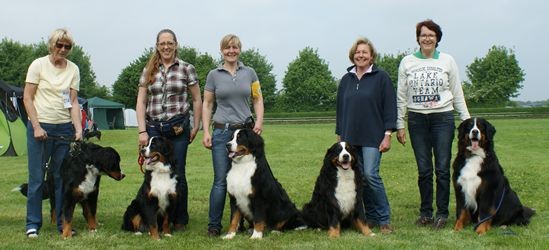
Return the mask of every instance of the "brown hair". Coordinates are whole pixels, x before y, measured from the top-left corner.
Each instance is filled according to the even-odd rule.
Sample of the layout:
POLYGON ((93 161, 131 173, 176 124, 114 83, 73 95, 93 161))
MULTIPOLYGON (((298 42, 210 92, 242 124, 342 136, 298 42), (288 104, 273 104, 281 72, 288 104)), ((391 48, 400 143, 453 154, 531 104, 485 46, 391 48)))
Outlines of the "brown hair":
POLYGON ((437 41, 435 48, 439 46, 438 45, 441 40, 443 34, 441 29, 439 25, 432 20, 430 19, 428 19, 418 23, 416 26, 416 40, 418 43, 419 45, 419 39, 421 32, 421 28, 424 26, 430 30, 435 32, 436 33, 437 41))
POLYGON ((349 51, 349 58, 352 64, 353 63, 354 65, 354 55, 356 52, 358 46, 362 44, 366 44, 370 49, 371 57, 371 64, 374 64, 377 57, 377 52, 372 42, 368 39, 364 37, 359 37, 353 44, 350 50, 349 51))
MULTIPOLYGON (((158 71, 158 65, 160 64, 160 60, 161 56, 159 51, 157 47, 155 46, 154 52, 151 56, 145 68, 145 83, 150 84, 154 83, 154 77, 158 71)), ((160 35, 164 33, 168 33, 172 35, 177 47, 177 39, 175 34, 172 30, 168 29, 163 29, 157 34, 156 41, 158 43, 160 35)), ((177 57, 177 48, 175 48, 175 57, 177 57)))

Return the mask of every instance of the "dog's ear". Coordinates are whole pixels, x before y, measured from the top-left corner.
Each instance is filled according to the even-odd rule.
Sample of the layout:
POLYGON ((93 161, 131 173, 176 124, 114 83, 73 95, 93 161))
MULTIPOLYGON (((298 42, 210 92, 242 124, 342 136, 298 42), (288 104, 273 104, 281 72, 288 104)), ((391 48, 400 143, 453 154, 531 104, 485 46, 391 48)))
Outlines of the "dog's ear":
POLYGON ((496 131, 495 127, 490 123, 486 120, 484 120, 484 121, 486 125, 486 134, 487 138, 491 141, 493 141, 496 131))
POLYGON ((241 133, 243 131, 244 132, 246 137, 247 137, 250 144, 250 148, 254 150, 262 149, 264 146, 264 141, 262 137, 254 132, 252 129, 247 129, 249 128, 242 130, 241 129, 241 133))
POLYGON ((460 123, 460 125, 458 127, 458 140, 463 140, 465 137, 466 132, 466 128, 467 124, 471 121, 472 118, 469 118, 460 123))

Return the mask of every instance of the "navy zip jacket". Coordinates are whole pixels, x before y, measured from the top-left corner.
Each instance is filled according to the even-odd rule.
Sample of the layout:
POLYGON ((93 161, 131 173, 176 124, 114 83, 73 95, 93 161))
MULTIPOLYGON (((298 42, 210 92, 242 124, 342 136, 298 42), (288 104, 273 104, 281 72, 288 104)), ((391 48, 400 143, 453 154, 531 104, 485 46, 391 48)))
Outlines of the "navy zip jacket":
POLYGON ((388 74, 374 65, 371 72, 365 74, 359 81, 355 73, 349 72, 355 67, 352 66, 347 69, 348 73, 343 76, 338 87, 337 95, 336 114, 336 128, 335 133, 340 136, 342 141, 345 141, 353 145, 365 147, 379 147, 384 137, 387 130, 396 131, 396 119, 397 115, 395 90, 388 74))

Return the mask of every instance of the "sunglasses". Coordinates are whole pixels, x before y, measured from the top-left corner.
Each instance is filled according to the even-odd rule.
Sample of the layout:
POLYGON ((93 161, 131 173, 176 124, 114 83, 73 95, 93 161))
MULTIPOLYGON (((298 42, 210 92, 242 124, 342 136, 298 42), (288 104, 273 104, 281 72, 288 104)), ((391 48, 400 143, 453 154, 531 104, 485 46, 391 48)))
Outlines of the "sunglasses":
POLYGON ((65 50, 71 50, 72 46, 73 45, 67 44, 56 43, 55 47, 59 49, 63 48, 64 46, 65 50))

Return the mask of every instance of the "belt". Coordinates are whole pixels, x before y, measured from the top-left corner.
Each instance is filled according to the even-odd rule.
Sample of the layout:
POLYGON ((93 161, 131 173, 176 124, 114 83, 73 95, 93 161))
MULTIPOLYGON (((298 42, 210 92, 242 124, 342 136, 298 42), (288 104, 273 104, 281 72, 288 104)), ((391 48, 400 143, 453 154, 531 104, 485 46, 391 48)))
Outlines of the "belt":
POLYGON ((167 123, 169 123, 175 121, 179 119, 185 119, 187 114, 179 114, 177 115, 176 115, 167 120, 147 120, 146 122, 147 124, 156 125, 161 125, 167 123))
POLYGON ((214 122, 213 125, 214 128, 221 129, 225 129, 225 128, 233 130, 245 128, 245 124, 244 123, 234 124, 224 123, 220 123, 214 122))

